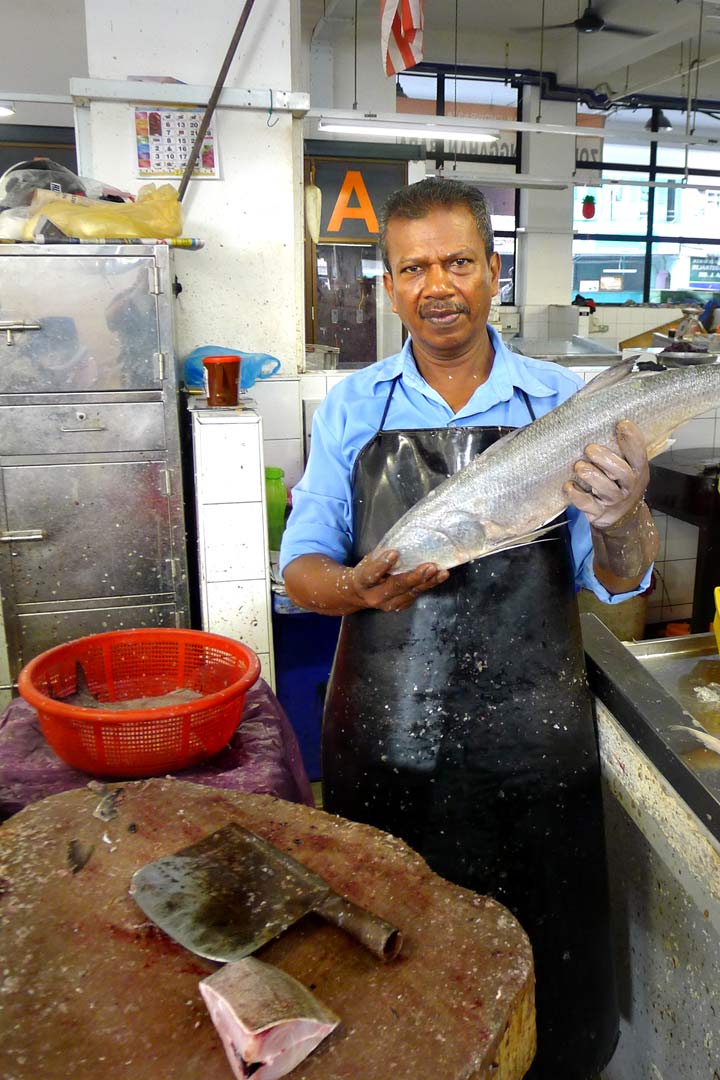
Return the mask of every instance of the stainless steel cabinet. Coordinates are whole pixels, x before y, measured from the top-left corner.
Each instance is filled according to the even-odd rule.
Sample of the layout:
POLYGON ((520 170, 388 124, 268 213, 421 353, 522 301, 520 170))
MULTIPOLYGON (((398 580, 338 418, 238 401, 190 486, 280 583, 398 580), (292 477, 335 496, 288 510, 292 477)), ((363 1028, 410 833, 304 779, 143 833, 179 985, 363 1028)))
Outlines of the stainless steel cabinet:
POLYGON ((5 633, 0 640, 0 688, 8 693, 22 665, 38 653, 69 638, 122 627, 188 625, 189 615, 175 366, 173 360, 169 250, 163 246, 53 246, 13 245, 0 249, 0 585, 5 633))

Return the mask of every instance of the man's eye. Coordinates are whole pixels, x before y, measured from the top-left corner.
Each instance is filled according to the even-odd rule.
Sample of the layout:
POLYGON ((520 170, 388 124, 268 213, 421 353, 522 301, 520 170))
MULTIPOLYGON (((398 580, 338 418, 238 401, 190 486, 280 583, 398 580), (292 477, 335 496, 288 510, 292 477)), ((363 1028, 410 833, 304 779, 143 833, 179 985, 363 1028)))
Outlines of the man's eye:
POLYGON ((469 265, 471 261, 469 258, 459 257, 453 260, 453 264, 457 266, 462 267, 469 265))
POLYGON ((407 274, 412 274, 417 273, 420 269, 420 267, 416 265, 410 265, 403 268, 402 273, 407 274))

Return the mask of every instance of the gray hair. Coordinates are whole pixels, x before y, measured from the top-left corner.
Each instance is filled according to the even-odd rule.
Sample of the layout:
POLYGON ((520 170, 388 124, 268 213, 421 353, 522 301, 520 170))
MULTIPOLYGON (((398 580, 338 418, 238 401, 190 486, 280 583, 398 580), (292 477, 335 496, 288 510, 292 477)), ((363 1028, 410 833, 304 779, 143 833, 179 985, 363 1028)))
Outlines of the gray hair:
POLYGON ((383 262, 388 272, 387 227, 392 219, 421 219, 438 207, 464 206, 471 212, 479 233, 483 240, 488 261, 494 250, 494 239, 489 209, 484 195, 474 186, 467 183, 436 177, 429 177, 417 183, 405 186, 392 193, 386 200, 380 212, 380 245, 383 262))

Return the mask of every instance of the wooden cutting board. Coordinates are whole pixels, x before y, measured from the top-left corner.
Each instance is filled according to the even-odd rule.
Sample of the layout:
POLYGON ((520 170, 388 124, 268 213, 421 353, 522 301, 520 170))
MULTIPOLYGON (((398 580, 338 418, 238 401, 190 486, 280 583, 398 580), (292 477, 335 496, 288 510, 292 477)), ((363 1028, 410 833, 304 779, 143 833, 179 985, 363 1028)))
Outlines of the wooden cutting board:
POLYGON ((401 927, 406 941, 400 959, 383 965, 343 933, 310 915, 257 954, 300 980, 342 1018, 342 1025, 292 1073, 293 1080, 415 1080, 422 1075, 452 1080, 520 1080, 531 1063, 535 1044, 533 968, 529 941, 516 920, 501 905, 443 881, 404 843, 374 829, 271 797, 220 791, 167 778, 109 786, 117 795, 115 816, 108 822, 94 816, 101 796, 87 787, 52 796, 21 811, 0 828, 0 1076, 21 1080, 96 1080, 107 1075, 115 1080, 230 1080, 231 1071, 198 990, 198 981, 218 966, 193 956, 148 922, 127 892, 132 873, 141 865, 191 843, 233 819, 259 833, 325 877, 335 889, 401 927), (72 871, 67 856, 72 841, 75 857, 93 849, 83 868, 72 871))

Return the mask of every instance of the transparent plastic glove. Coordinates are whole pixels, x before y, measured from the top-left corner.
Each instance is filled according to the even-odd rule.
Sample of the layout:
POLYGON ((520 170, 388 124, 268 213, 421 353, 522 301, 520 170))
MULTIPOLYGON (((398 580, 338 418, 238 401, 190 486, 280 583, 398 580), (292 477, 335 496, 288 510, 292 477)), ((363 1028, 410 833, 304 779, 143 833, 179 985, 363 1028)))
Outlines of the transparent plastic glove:
POLYGON ((617 424, 616 433, 620 454, 616 453, 604 446, 589 444, 585 449, 585 457, 575 464, 575 478, 564 485, 563 490, 570 503, 586 514, 593 528, 602 531, 617 525, 621 520, 632 515, 642 501, 649 482, 649 465, 644 437, 638 427, 630 421, 624 420, 617 424))

